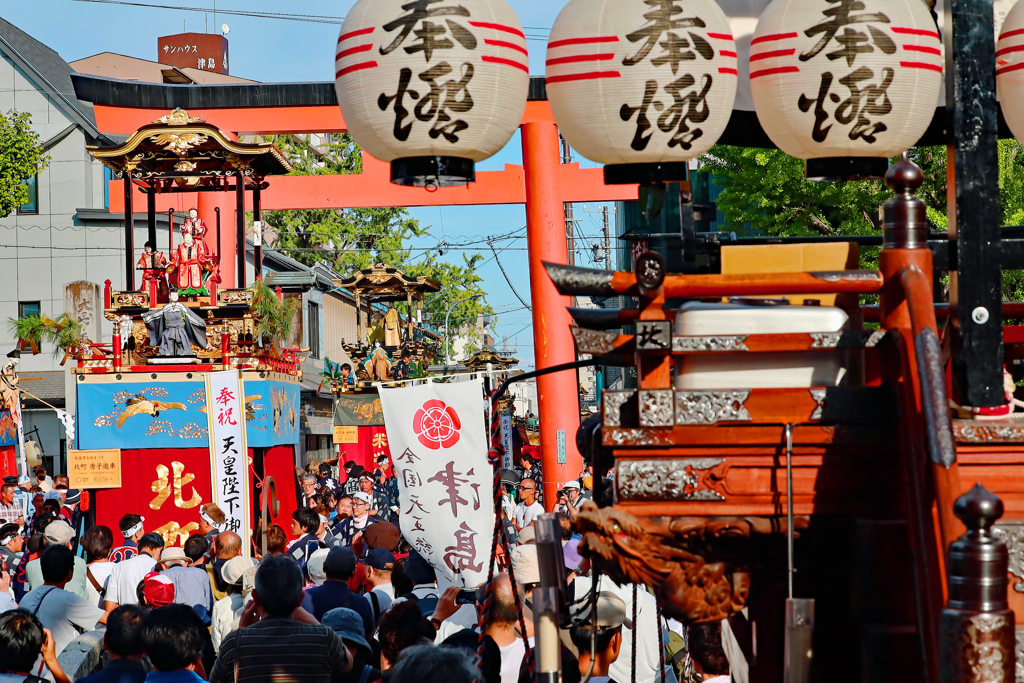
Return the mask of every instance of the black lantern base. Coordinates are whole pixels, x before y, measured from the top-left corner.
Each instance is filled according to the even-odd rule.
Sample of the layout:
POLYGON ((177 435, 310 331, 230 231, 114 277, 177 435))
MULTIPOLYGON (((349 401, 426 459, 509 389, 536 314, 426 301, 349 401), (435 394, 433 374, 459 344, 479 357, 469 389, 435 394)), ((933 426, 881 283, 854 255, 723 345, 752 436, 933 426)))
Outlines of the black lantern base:
POLYGON ((670 163, 614 164, 605 166, 604 171, 605 184, 610 185, 631 184, 654 185, 672 182, 686 182, 689 178, 689 166, 687 162, 670 163))
POLYGON ((888 170, 889 162, 887 158, 865 157, 833 157, 810 159, 806 161, 806 167, 805 176, 807 180, 816 181, 831 181, 836 182, 883 179, 888 170))
POLYGON ((464 185, 475 181, 475 164, 473 160, 464 158, 438 156, 440 157, 410 157, 397 159, 391 162, 391 182, 398 185, 420 187, 446 187, 464 185))

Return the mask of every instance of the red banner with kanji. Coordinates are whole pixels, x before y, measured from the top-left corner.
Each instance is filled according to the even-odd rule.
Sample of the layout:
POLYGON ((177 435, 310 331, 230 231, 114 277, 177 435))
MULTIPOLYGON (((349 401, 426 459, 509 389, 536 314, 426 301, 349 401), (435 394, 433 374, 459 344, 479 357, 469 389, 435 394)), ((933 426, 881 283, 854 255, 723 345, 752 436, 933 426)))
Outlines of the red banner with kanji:
POLYGON ((350 460, 372 471, 376 468, 376 459, 381 455, 391 456, 390 445, 385 426, 358 426, 358 443, 350 444, 338 444, 339 461, 341 465, 350 460))

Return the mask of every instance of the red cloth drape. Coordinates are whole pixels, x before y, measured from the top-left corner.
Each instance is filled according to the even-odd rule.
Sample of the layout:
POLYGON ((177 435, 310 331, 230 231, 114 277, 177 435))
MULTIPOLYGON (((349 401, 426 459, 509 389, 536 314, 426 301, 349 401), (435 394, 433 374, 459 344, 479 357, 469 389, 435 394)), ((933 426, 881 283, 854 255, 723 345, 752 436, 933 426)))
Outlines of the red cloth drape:
POLYGON ((381 454, 387 455, 390 459, 391 454, 386 431, 384 426, 358 426, 358 436, 359 442, 355 444, 341 444, 336 446, 340 465, 350 460, 372 471, 376 468, 376 458, 381 454))
POLYGON ((17 474, 17 446, 0 446, 0 479, 9 476, 13 476, 17 474))

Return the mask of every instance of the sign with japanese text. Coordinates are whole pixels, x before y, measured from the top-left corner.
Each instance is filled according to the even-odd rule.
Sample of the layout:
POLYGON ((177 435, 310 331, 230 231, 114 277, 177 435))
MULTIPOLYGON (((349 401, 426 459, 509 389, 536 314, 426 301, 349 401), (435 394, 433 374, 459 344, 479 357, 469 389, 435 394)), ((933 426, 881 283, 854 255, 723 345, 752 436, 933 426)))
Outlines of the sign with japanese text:
POLYGON ((506 412, 501 415, 500 423, 501 435, 501 440, 504 452, 502 458, 502 468, 510 470, 513 466, 514 445, 513 434, 513 424, 511 415, 506 412))
POLYGON ((406 539, 450 584, 476 587, 485 581, 494 521, 492 494, 493 472, 487 460, 487 442, 482 401, 483 385, 480 379, 472 381, 380 390, 394 467, 400 494, 400 526, 406 539))
POLYGON ((482 161, 501 150, 518 128, 525 108, 529 84, 528 46, 522 25, 511 6, 503 0, 361 0, 348 12, 336 45, 336 88, 342 113, 353 137, 365 151, 384 162, 406 157, 443 156, 482 161))
POLYGON ((335 425, 333 428, 333 443, 338 444, 355 444, 359 443, 359 428, 355 426, 341 426, 335 425))
POLYGON ((233 531, 241 536, 243 552, 248 555, 250 551, 249 494, 248 452, 246 442, 244 384, 240 371, 209 372, 206 379, 208 402, 208 418, 213 479, 212 498, 225 514, 227 520, 221 527, 222 531, 233 531))
POLYGON ((78 489, 115 489, 121 487, 121 451, 117 449, 75 450, 68 449, 67 453, 69 486, 78 489))
POLYGON ((158 38, 158 55, 157 59, 160 63, 182 68, 193 68, 228 75, 228 39, 222 35, 201 33, 184 33, 158 38))
POLYGON ((928 6, 918 0, 830 0, 822 3, 803 0, 776 0, 763 12, 751 43, 749 61, 751 93, 760 123, 773 142, 786 153, 801 159, 836 157, 865 157, 886 158, 898 155, 915 144, 931 122, 943 87, 944 45, 928 6))

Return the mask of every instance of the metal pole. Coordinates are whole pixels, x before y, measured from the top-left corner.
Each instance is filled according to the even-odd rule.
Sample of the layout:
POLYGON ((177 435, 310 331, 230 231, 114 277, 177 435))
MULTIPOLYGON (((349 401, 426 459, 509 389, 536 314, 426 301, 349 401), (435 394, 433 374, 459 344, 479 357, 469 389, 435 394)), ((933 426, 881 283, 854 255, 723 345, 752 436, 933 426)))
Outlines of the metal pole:
POLYGON ((786 467, 787 487, 786 491, 787 507, 787 540, 788 584, 788 598, 792 599, 794 595, 794 583, 793 579, 795 571, 794 562, 794 531, 793 527, 794 519, 792 464, 793 441, 791 424, 787 424, 785 428, 786 446, 786 467))
POLYGON ((802 599, 794 598, 794 576, 795 572, 794 549, 794 512, 792 466, 793 445, 792 424, 787 424, 785 428, 786 445, 787 505, 788 600, 786 600, 784 658, 784 683, 806 683, 810 681, 813 652, 812 644, 813 638, 815 601, 811 599, 802 599))
POLYGON ((148 231, 148 241, 156 252, 157 248, 156 210, 156 193, 154 187, 152 191, 147 194, 147 209, 148 231))
POLYGON ((243 290, 246 286, 246 255, 245 232, 245 208, 244 185, 244 171, 240 168, 236 180, 236 234, 237 264, 236 287, 243 290))
POLYGON ((603 217, 603 236, 605 251, 605 269, 609 270, 613 269, 613 265, 611 253, 610 228, 608 207, 604 206, 602 211, 603 217))
MULTIPOLYGON (((254 234, 254 262, 255 278, 262 278, 262 226, 261 226, 259 242, 257 242, 254 234)), ((261 190, 258 180, 253 189, 253 205, 254 221, 261 222, 261 190)))

